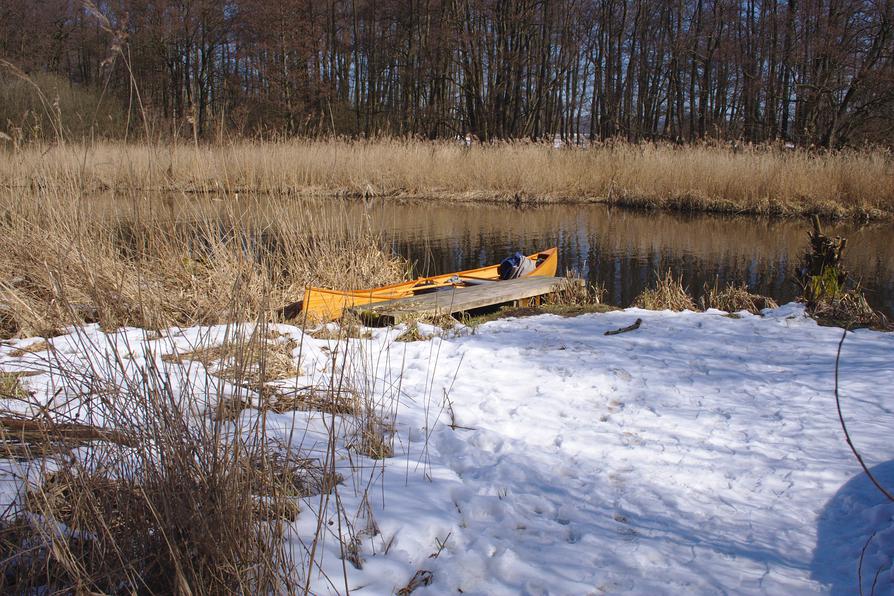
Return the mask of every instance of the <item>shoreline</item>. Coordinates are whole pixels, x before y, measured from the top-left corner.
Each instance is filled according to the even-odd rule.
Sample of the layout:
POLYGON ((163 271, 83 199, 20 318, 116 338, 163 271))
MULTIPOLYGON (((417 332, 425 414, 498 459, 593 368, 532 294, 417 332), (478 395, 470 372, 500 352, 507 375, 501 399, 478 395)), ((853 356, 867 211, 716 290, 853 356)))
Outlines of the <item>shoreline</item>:
MULTIPOLYGON (((366 193, 348 189, 286 188, 276 190, 239 187, 214 189, 208 188, 188 188, 172 186, 148 188, 141 187, 118 189, 103 187, 85 189, 84 193, 122 193, 177 194, 199 196, 230 194, 280 195, 287 197, 344 200, 386 200, 420 202, 433 201, 462 204, 505 205, 523 208, 556 205, 597 205, 639 212, 657 212, 738 217, 743 216, 776 219, 793 219, 816 216, 825 221, 853 221, 859 223, 881 223, 894 221, 894 209, 867 209, 860 207, 847 207, 835 204, 823 205, 792 205, 770 200, 765 205, 743 206, 729 200, 679 196, 658 199, 634 196, 614 197, 562 195, 528 196, 521 193, 494 192, 485 190, 458 192, 445 191, 407 192, 399 189, 377 193, 366 193)), ((8 192, 19 190, 46 190, 39 186, 20 186, 0 185, 0 190, 8 192)))
POLYGON ((736 147, 700 145, 685 146, 622 143, 582 148, 559 148, 527 142, 466 147, 457 143, 389 140, 360 141, 330 140, 296 140, 263 143, 242 141, 218 145, 164 145, 99 142, 93 144, 33 145, 6 154, 12 157, 0 165, 0 190, 83 196, 100 192, 131 193, 230 194, 421 200, 466 203, 501 203, 517 205, 566 204, 602 204, 634 209, 764 216, 784 218, 814 215, 833 220, 881 221, 894 219, 894 158, 882 149, 818 153, 802 150, 785 151, 773 146, 736 147))

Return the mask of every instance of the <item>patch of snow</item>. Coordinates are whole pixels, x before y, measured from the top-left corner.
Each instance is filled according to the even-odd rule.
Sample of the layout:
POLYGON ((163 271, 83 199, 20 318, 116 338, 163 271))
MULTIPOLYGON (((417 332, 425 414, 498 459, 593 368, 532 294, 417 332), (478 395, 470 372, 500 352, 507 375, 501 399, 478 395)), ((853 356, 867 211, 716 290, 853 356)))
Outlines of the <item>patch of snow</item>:
MULTIPOLYGON (((347 586, 368 594, 392 594, 421 569, 432 571, 433 582, 413 594, 720 594, 859 593, 858 572, 866 593, 889 594, 894 588, 894 506, 871 486, 844 442, 834 405, 834 362, 842 330, 818 326, 797 303, 733 319, 718 311, 671 313, 636 309, 568 318, 550 315, 496 321, 451 335, 420 327, 427 341, 395 342, 402 328, 372 330, 372 337, 340 346, 302 334, 298 328, 278 325, 276 330, 300 343, 302 377, 282 383, 298 386, 328 382, 334 353, 348 358, 351 381, 386 404, 393 400, 395 456, 380 462, 342 453, 340 499, 357 546, 353 564, 347 564, 347 586), (643 320, 640 329, 609 337, 603 332, 630 325, 637 317, 643 320)), ((853 438, 881 481, 894 490, 894 394, 894 334, 860 330, 849 334, 843 346, 840 376, 842 405, 853 438)), ((112 352, 129 355, 135 366, 202 342, 223 340, 223 327, 170 330, 157 340, 131 328, 107 335, 92 326, 52 340, 58 354, 87 361, 112 352), (81 355, 76 333, 88 335, 98 354, 81 355)), ((268 415, 268 432, 321 453, 325 447, 326 422, 312 411, 268 415)), ((326 525, 310 583, 315 594, 344 592, 337 524, 326 525)), ((29 341, 0 347, 0 370, 51 368, 46 352, 13 357, 9 353, 29 341)), ((293 530, 296 553, 314 537, 319 497, 307 498, 293 530)), ((24 380, 32 390, 54 400, 51 369, 24 380)), ((196 365, 182 374, 199 387, 221 382, 196 365)), ((336 520, 335 499, 330 499, 325 519, 336 520)), ((15 494, 5 483, 3 497, 15 494)))

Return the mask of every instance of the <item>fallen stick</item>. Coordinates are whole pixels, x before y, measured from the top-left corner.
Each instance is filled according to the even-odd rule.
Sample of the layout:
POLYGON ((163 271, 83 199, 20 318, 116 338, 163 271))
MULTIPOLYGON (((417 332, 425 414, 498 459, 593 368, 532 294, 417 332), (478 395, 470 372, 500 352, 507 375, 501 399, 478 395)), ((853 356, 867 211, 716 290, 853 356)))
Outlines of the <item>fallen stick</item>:
POLYGON ((126 446, 133 446, 137 443, 134 438, 120 431, 104 429, 96 426, 69 423, 65 424, 46 423, 41 421, 6 417, 0 417, 0 439, 4 443, 39 445, 59 442, 71 444, 81 444, 93 441, 107 441, 126 446))
POLYGON ((607 336, 611 335, 615 335, 635 330, 641 326, 642 322, 642 318, 637 318, 635 322, 631 325, 614 330, 607 331, 603 334, 607 336))

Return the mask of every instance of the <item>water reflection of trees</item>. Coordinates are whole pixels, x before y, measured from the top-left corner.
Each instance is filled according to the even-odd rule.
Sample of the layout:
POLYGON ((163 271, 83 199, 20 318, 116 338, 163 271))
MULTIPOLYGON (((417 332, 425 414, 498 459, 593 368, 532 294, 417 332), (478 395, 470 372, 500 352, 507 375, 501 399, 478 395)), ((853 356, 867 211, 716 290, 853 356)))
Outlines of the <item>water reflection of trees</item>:
MULTIPOLYGON (((785 301, 794 298, 796 290, 791 280, 806 244, 807 221, 626 211, 598 206, 554 206, 517 210, 495 205, 437 206, 409 204, 398 209, 387 205, 380 206, 380 224, 388 235, 396 251, 416 261, 419 273, 449 271, 498 261, 514 250, 533 251, 553 244, 560 247, 560 270, 572 268, 605 285, 610 302, 626 305, 653 279, 656 272, 670 269, 683 277, 684 282, 697 297, 705 283, 745 282, 754 291, 785 301)), ((894 312, 894 250, 889 244, 890 224, 864 227, 843 223, 832 226, 833 233, 850 237, 848 267, 863 280, 873 303, 894 312)))
MULTIPOLYGON (((785 302, 796 295, 791 280, 801 252, 807 247, 808 221, 619 210, 599 205, 551 205, 540 207, 515 208, 500 204, 381 200, 306 199, 253 196, 238 200, 190 197, 140 198, 143 207, 135 209, 133 199, 107 196, 91 201, 87 208, 92 215, 126 222, 136 214, 177 222, 206 221, 209 213, 249 226, 265 221, 265 209, 274 201, 281 212, 284 201, 295 225, 303 227, 311 234, 338 234, 340 230, 368 226, 380 233, 396 252, 411 260, 417 273, 441 273, 497 262, 515 250, 531 252, 553 245, 560 247, 560 271, 571 268, 605 285, 609 302, 626 306, 653 279, 656 272, 671 268, 697 296, 705 283, 735 281, 746 282, 752 290, 785 302)), ((847 268, 862 279, 872 303, 894 315, 894 246, 891 242, 891 223, 860 226, 846 222, 828 226, 829 233, 848 237, 847 268)))

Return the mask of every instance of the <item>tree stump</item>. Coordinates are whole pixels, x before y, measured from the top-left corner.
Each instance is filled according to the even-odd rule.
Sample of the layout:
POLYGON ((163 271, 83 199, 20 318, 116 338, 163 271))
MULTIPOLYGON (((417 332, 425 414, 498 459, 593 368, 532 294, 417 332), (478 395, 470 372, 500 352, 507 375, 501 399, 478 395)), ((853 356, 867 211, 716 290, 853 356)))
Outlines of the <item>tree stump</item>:
POLYGON ((803 257, 799 277, 803 295, 808 304, 815 304, 819 301, 838 298, 844 292, 847 274, 841 265, 841 261, 848 239, 839 237, 831 238, 823 233, 818 216, 813 215, 813 231, 809 234, 811 249, 803 257))

